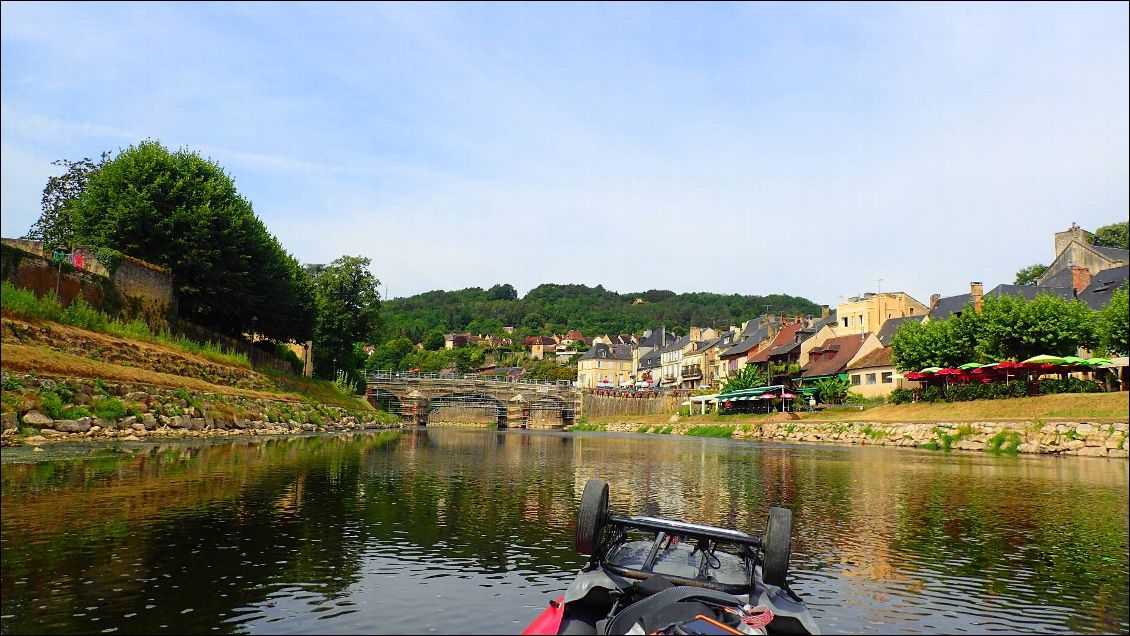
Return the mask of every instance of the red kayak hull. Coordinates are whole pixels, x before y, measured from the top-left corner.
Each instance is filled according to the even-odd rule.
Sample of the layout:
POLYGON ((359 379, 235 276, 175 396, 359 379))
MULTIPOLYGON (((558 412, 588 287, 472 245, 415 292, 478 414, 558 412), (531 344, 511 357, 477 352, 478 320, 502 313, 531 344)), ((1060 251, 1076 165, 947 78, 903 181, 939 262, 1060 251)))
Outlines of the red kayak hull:
POLYGON ((560 627, 564 611, 563 596, 552 603, 520 633, 523 635, 556 635, 560 627))

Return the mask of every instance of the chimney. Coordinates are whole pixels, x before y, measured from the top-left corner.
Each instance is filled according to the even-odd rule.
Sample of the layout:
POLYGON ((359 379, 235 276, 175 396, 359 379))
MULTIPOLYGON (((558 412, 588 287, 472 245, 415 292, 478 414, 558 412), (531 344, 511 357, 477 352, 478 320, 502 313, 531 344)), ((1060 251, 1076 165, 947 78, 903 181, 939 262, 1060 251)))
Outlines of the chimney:
POLYGON ((1086 245, 1093 244, 1093 235, 1079 227, 1074 221, 1066 231, 1055 233, 1054 237, 1056 258, 1066 249, 1069 244, 1074 240, 1086 245))
POLYGON ((979 282, 971 282, 970 285, 971 292, 970 293, 970 298, 976 312, 982 314, 983 283, 979 282))
POLYGON ((1076 295, 1087 287, 1091 281, 1091 273, 1087 267, 1073 266, 1072 269, 1073 290, 1076 295))
POLYGON ((821 305, 821 318, 825 318, 829 317, 831 313, 831 308, 827 305, 821 305))
POLYGON ((702 339, 702 328, 691 326, 688 333, 691 341, 697 341, 702 339))
POLYGON ((937 305, 941 298, 940 294, 935 293, 930 296, 930 302, 929 309, 932 311, 937 305))

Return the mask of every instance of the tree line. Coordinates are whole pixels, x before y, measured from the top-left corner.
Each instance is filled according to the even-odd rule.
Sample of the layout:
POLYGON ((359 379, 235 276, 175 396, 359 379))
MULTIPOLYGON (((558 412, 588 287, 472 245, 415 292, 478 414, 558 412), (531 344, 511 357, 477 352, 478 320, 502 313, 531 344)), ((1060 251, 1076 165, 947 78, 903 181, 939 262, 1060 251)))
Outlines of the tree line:
POLYGON ((488 289, 475 287, 454 291, 437 290, 409 297, 385 301, 382 308, 381 342, 402 338, 429 348, 441 342, 443 332, 465 332, 508 336, 518 344, 527 336, 561 334, 573 328, 590 337, 602 334, 640 333, 644 330, 664 325, 674 333, 685 334, 687 326, 727 327, 764 313, 817 316, 821 308, 807 299, 783 294, 751 295, 704 293, 676 293, 667 289, 633 293, 618 293, 604 288, 573 284, 543 284, 534 288, 520 299, 511 284, 498 284, 488 289), (514 333, 503 332, 503 326, 515 327, 514 333))
POLYGON ((943 320, 907 323, 901 326, 891 342, 893 360, 900 371, 916 371, 928 367, 955 367, 968 362, 988 363, 1009 359, 1019 361, 1043 354, 1059 356, 1074 355, 1078 347, 1082 347, 1103 355, 1126 355, 1130 350, 1128 339, 1129 294, 1125 285, 1112 295, 1110 303, 1103 310, 1093 311, 1083 301, 1065 299, 1053 294, 1039 294, 1031 301, 1015 296, 988 296, 983 299, 981 313, 969 304, 961 312, 943 320))

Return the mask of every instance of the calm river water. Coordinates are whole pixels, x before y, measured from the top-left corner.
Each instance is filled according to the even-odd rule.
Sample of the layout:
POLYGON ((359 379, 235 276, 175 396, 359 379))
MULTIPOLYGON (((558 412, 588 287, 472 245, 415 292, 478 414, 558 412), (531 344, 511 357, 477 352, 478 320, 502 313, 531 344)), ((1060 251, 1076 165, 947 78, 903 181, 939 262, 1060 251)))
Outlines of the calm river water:
POLYGON ((80 448, 45 462, 23 449, 3 450, 1 551, 2 633, 518 633, 568 582, 584 560, 572 551, 572 529, 582 487, 592 475, 610 480, 613 511, 655 514, 761 532, 770 504, 794 509, 793 588, 806 599, 824 633, 1127 632, 1130 591, 1128 560, 1128 462, 1083 458, 1011 457, 898 449, 774 445, 679 437, 432 429, 367 434, 210 443, 133 444, 113 449, 80 448))

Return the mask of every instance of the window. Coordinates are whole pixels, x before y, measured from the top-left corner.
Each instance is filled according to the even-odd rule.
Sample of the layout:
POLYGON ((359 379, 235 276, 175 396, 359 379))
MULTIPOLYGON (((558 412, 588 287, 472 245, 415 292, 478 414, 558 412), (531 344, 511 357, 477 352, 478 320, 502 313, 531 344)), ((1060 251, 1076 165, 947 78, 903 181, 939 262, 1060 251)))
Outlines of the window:
POLYGON ((882 383, 893 383, 893 372, 882 372, 882 383))
POLYGON ((852 375, 851 377, 851 381, 853 385, 860 385, 861 383, 861 376, 859 375, 852 375))
POLYGON ((870 373, 866 375, 866 384, 871 385, 876 384, 876 373, 870 373))
POLYGON ((844 317, 843 319, 844 327, 848 327, 849 325, 849 317, 844 317))

